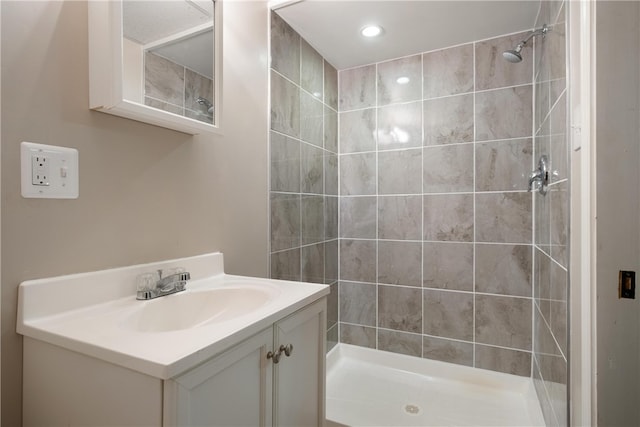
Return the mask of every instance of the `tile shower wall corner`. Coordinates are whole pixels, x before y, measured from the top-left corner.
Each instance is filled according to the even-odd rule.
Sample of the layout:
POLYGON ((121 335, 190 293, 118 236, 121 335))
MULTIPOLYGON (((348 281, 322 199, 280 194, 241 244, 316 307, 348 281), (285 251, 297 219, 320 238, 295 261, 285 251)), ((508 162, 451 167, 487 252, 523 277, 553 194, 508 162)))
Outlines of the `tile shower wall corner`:
POLYGON ((327 314, 327 340, 329 349, 338 342, 338 214, 338 105, 337 71, 310 45, 273 11, 271 17, 271 62, 270 69, 271 83, 270 182, 270 277, 278 279, 324 283, 330 285, 327 314))

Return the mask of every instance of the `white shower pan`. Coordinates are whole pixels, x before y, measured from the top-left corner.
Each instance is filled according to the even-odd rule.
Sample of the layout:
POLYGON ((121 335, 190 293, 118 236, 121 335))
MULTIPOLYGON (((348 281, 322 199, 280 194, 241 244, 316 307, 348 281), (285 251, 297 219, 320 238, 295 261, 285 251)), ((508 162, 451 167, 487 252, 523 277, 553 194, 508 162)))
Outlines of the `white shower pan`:
POLYGON ((531 378, 523 377, 397 354, 339 343, 327 356, 327 423, 328 427, 345 426, 545 426, 544 420, 531 378))

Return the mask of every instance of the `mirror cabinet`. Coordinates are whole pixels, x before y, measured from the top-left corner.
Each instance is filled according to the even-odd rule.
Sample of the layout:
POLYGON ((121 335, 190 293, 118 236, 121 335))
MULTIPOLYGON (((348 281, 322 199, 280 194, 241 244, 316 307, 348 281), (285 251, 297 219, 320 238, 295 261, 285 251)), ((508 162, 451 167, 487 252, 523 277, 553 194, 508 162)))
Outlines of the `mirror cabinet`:
POLYGON ((210 0, 168 0, 160 1, 130 0, 91 0, 89 4, 89 46, 90 108, 96 110, 191 134, 199 134, 209 132, 220 133, 221 65, 221 2, 210 0))

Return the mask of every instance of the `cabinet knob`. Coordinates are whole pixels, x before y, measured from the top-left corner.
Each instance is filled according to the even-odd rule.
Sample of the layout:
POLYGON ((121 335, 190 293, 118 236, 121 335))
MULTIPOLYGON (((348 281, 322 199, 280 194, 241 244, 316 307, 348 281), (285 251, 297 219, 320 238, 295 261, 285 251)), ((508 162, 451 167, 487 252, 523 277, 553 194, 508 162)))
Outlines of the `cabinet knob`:
POLYGON ((288 357, 292 354, 293 350, 293 345, 288 343, 285 347, 285 345, 281 345, 279 348, 277 353, 270 351, 267 354, 267 359, 273 359, 273 363, 278 364, 283 353, 284 353, 286 357, 288 357))
POLYGON ((281 352, 275 353, 271 351, 270 350, 267 354, 267 359, 273 359, 273 363, 275 364, 279 363, 281 355, 281 352))
POLYGON ((291 343, 286 345, 281 345, 279 349, 279 350, 280 355, 283 351, 285 354, 285 356, 289 357, 292 354, 293 350, 293 346, 291 343))

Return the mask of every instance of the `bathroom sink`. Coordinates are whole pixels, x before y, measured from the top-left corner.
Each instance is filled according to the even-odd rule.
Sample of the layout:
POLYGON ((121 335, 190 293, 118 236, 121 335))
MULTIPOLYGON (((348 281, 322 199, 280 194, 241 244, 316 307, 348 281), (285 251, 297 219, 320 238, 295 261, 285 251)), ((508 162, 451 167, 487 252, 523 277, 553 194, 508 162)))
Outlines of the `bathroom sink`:
POLYGON ((163 380, 176 377, 251 336, 273 326, 274 321, 288 316, 327 295, 330 289, 326 285, 224 274, 223 254, 213 253, 191 257, 58 277, 25 281, 19 287, 18 300, 17 331, 26 337, 65 349, 83 354, 163 380), (173 268, 182 266, 193 278, 187 282, 186 290, 149 300, 136 300, 137 277, 148 272, 173 268))
POLYGON ((196 291, 187 291, 140 303, 140 308, 127 318, 122 325, 126 328, 140 332, 164 332, 182 330, 196 327, 214 322, 223 322, 249 313, 265 305, 275 296, 273 290, 268 288, 246 287, 231 287, 196 291))

